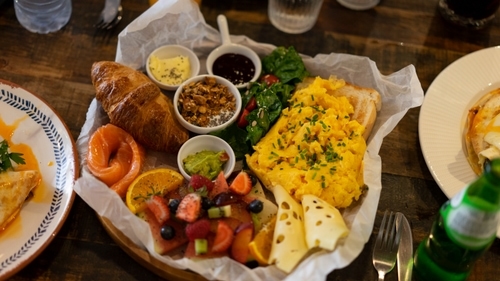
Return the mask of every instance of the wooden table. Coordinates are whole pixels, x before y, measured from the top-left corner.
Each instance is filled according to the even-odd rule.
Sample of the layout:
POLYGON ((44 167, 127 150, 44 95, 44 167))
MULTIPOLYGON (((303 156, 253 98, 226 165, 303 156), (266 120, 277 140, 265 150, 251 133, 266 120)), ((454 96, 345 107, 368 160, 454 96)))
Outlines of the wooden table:
MULTIPOLYGON (((311 31, 300 35, 290 35, 279 31, 271 25, 267 16, 267 0, 202 0, 201 10, 207 22, 216 28, 216 16, 222 12, 227 16, 231 34, 244 34, 256 41, 280 45, 293 45, 301 53, 309 55, 336 52, 371 57, 383 74, 392 73, 410 64, 415 66, 424 91, 441 71, 452 62, 473 51, 500 44, 500 16, 488 28, 479 31, 467 30, 450 25, 441 18, 436 9, 437 1, 383 0, 376 8, 365 11, 355 11, 344 8, 334 0, 325 0, 318 22, 311 31)), ((73 1, 73 11, 70 21, 61 31, 46 35, 30 33, 17 23, 12 1, 4 1, 0 8, 0 78, 11 81, 43 97, 63 117, 76 141, 86 117, 86 111, 94 95, 89 73, 93 61, 114 60, 118 33, 149 7, 148 0, 123 0, 124 15, 120 25, 107 35, 97 34, 93 26, 103 5, 104 0, 73 1)), ((92 209, 77 196, 67 221, 50 245, 30 264, 15 275, 11 280, 150 280, 161 279, 128 256, 108 235, 92 209)), ((418 133, 419 108, 409 111, 392 133, 385 138, 380 154, 383 160, 382 191, 375 224, 376 232, 384 209, 404 212, 411 222, 415 247, 427 234, 437 210, 447 199, 433 179, 424 161, 419 144, 418 133)), ((371 261, 373 236, 360 255, 348 267, 331 273, 327 280, 376 280, 376 274, 371 261)), ((497 239, 488 253, 478 261, 469 280, 495 280, 500 273, 500 245, 497 239)), ((387 280, 397 280, 395 271, 387 276, 387 280)))

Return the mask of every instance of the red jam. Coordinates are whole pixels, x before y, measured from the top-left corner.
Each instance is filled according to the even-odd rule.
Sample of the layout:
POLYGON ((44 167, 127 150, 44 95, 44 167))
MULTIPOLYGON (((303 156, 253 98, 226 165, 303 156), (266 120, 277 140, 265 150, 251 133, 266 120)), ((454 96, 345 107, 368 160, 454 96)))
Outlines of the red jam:
POLYGON ((255 71, 255 66, 251 60, 247 57, 243 55, 239 54, 231 53, 222 55, 215 60, 212 69, 214 74, 223 77, 227 79, 231 82, 236 85, 245 83, 250 81, 254 77, 255 71))

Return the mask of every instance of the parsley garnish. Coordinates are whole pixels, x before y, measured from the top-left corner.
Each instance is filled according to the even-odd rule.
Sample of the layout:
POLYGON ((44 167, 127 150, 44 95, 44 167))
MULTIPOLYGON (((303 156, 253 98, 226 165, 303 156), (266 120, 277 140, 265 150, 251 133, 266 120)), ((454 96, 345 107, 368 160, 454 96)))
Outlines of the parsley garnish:
POLYGON ((16 163, 17 164, 25 164, 24 158, 21 156, 24 154, 18 153, 9 153, 9 148, 8 144, 6 140, 4 140, 0 142, 0 172, 6 171, 9 169, 13 169, 12 161, 16 163))

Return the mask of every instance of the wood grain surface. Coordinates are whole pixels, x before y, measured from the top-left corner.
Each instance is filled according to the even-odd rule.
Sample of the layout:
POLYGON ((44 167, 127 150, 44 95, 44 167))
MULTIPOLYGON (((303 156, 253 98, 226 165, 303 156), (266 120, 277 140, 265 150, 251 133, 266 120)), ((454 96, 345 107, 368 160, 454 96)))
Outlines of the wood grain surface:
MULTIPOLYGON (((200 8, 207 23, 215 27, 217 14, 226 14, 232 35, 243 34, 256 41, 278 45, 292 45, 301 53, 313 56, 319 53, 345 53, 368 57, 376 63, 382 74, 393 73, 410 64, 415 66, 424 92, 438 74, 452 62, 471 52, 500 44, 500 17, 495 18, 492 25, 482 30, 469 30, 452 25, 442 19, 436 9, 437 1, 383 0, 375 8, 365 11, 354 11, 343 7, 334 0, 325 0, 317 23, 313 29, 303 34, 295 35, 283 33, 272 26, 267 16, 267 0, 202 0, 200 8)), ((12 0, 0 3, 0 78, 11 81, 41 96, 60 114, 76 140, 84 123, 88 107, 95 94, 90 78, 90 68, 93 62, 103 60, 115 60, 118 33, 150 6, 148 0, 123 0, 123 19, 117 27, 108 33, 97 32, 93 26, 104 4, 104 0, 73 1, 73 11, 69 23, 60 31, 44 35, 32 33, 24 29, 17 21, 12 0)), ((30 264, 13 276, 12 280, 163 280, 153 270, 135 259, 120 246, 121 241, 114 241, 92 209, 77 196, 67 221, 48 248, 30 264)), ((418 128, 419 108, 410 110, 396 128, 384 140, 380 153, 382 160, 382 190, 374 230, 376 234, 384 210, 402 211, 411 222, 415 247, 427 235, 437 210, 447 199, 433 179, 423 158, 419 143, 418 128)), ((371 256, 374 239, 372 237, 360 255, 349 266, 331 273, 326 280, 376 280, 377 275, 372 265, 371 256)), ((496 280, 500 273, 500 245, 497 239, 488 253, 477 262, 469 280, 496 280)), ((395 271, 386 276, 386 280, 398 280, 395 271)))

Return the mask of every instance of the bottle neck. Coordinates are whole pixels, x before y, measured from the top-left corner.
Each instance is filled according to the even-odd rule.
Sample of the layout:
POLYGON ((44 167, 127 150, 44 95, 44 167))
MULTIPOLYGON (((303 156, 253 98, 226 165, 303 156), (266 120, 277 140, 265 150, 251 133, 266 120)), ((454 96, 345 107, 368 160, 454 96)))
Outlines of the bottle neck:
POLYGON ((483 175, 464 189, 441 208, 440 212, 444 220, 445 229, 447 234, 453 242, 465 248, 473 250, 479 249, 489 244, 496 236, 497 229, 500 221, 500 185, 494 184, 484 175, 483 175))
POLYGON ((480 177, 475 181, 468 186, 465 190, 465 194, 463 198, 463 203, 469 205, 473 208, 485 211, 491 212, 500 211, 500 181, 495 177, 488 173, 486 173, 480 177))

